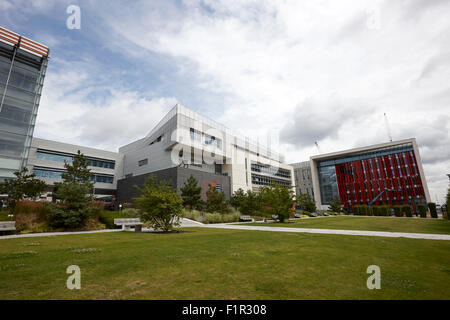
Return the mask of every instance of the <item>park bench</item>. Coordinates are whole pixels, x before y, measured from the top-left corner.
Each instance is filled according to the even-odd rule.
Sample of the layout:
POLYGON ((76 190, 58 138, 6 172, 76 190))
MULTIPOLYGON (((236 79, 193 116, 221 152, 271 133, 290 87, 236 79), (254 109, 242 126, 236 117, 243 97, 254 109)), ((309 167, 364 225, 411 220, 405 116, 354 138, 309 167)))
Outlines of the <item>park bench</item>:
POLYGON ((12 231, 16 230, 15 225, 15 221, 0 221, 0 232, 5 231, 12 231))
POLYGON ((294 214, 294 218, 301 218, 301 215, 299 213, 295 213, 297 214, 294 214))
MULTIPOLYGON (((139 218, 121 218, 117 219, 114 219, 114 224, 116 225, 120 225, 122 226, 122 230, 130 230, 130 227, 133 226, 142 226, 143 223, 141 222, 139 218)), ((140 230, 142 228, 140 227, 135 229, 137 230, 136 231, 140 230)))
POLYGON ((242 216, 240 216, 239 220, 242 221, 253 221, 253 220, 250 216, 246 215, 242 216))

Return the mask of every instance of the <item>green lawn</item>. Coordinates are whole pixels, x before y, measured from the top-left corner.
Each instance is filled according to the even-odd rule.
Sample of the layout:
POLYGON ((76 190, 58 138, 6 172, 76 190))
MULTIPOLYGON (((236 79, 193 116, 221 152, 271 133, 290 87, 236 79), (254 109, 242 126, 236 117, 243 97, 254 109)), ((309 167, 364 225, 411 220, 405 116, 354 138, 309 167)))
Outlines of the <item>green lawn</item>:
POLYGON ((301 219, 284 223, 249 223, 245 225, 265 226, 288 227, 309 228, 330 229, 353 230, 382 231, 393 232, 425 233, 440 234, 450 234, 450 221, 441 219, 426 219, 386 217, 362 217, 340 216, 334 217, 321 217, 301 219))
POLYGON ((202 228, 185 228, 192 232, 176 234, 156 234, 123 232, 0 240, 0 299, 450 299, 450 241, 368 237, 212 229, 202 228), (67 290, 65 269, 72 264, 81 266, 82 290, 67 290), (367 267, 373 264, 381 267, 381 290, 370 290, 366 289, 367 267))

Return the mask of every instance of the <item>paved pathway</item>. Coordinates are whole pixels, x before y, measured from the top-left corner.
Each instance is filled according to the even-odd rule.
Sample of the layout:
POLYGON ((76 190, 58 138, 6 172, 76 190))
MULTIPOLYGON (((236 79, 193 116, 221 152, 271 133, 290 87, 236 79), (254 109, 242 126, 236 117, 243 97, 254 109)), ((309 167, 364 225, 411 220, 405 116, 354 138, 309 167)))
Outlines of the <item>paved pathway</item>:
POLYGON ((98 233, 107 232, 114 232, 123 231, 120 229, 103 229, 105 230, 84 231, 64 232, 57 232, 37 233, 24 234, 14 235, 10 235, 0 236, 0 240, 3 239, 25 238, 32 237, 41 237, 56 236, 63 235, 84 234, 98 233))
POLYGON ((418 239, 446 240, 450 240, 450 235, 415 233, 389 232, 372 231, 350 230, 321 229, 300 228, 280 227, 251 226, 236 225, 222 224, 206 224, 202 227, 225 229, 243 230, 264 231, 299 233, 333 234, 346 235, 366 236, 389 237, 411 238, 418 239))

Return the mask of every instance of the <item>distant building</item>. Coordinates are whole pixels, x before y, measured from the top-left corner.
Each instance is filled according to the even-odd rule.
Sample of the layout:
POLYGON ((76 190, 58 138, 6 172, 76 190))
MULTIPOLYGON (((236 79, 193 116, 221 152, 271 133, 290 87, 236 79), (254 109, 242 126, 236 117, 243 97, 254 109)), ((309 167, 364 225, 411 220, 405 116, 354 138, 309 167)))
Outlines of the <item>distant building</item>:
POLYGON ((417 144, 415 139, 408 139, 315 156, 311 157, 312 179, 315 192, 315 201, 319 208, 326 208, 335 197, 339 197, 349 211, 356 205, 370 204, 377 205, 392 205, 410 204, 415 212, 417 204, 430 202, 430 197, 417 144))
POLYGON ((21 170, 26 164, 32 138, 42 90, 48 59, 49 49, 45 46, 4 28, 0 27, 0 180, 14 178, 14 172, 21 170))
POLYGON ((311 173, 310 161, 303 161, 305 162, 294 163, 290 165, 293 167, 294 173, 294 178, 296 195, 298 196, 301 194, 310 194, 314 199, 314 191, 312 182, 311 173))

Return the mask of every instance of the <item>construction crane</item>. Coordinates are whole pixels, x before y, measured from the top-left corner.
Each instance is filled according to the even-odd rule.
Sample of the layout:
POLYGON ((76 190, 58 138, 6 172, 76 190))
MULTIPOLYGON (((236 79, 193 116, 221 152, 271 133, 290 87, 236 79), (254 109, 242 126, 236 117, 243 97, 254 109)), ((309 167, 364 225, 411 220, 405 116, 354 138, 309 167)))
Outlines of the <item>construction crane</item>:
POLYGON ((322 153, 319 147, 319 145, 317 141, 314 142, 316 146, 319 153, 320 155, 322 153))
POLYGON ((392 142, 393 141, 390 128, 388 120, 387 115, 388 114, 384 113, 385 124, 386 126, 388 137, 390 142, 392 142))

